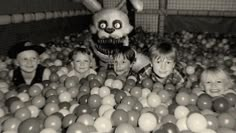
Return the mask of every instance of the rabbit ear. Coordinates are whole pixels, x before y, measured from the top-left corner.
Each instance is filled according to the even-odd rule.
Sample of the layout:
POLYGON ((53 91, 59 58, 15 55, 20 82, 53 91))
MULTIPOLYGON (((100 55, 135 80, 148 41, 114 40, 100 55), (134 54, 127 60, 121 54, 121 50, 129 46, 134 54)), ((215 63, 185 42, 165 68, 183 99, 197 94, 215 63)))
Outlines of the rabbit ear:
POLYGON ((115 7, 115 8, 120 9, 125 5, 126 1, 127 0, 121 0, 115 7))
POLYGON ((84 6, 92 12, 94 13, 100 11, 102 9, 102 5, 96 0, 80 0, 84 6))
POLYGON ((138 12, 139 12, 143 10, 143 1, 141 0, 129 0, 132 5, 136 10, 138 12))

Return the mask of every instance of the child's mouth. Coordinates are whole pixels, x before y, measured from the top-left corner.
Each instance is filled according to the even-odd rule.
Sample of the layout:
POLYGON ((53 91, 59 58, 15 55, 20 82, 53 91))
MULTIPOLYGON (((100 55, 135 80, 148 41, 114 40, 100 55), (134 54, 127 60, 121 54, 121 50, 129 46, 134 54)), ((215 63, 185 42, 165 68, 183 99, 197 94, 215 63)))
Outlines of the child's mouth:
POLYGON ((211 89, 210 92, 213 93, 219 93, 221 91, 218 89, 211 89))

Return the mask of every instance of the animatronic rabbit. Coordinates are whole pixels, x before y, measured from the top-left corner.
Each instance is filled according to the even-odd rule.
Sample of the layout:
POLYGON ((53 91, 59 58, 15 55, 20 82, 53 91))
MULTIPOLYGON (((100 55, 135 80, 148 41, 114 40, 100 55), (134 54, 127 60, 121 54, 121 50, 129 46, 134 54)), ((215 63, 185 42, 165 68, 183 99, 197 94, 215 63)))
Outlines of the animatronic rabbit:
MULTIPOLYGON (((93 50, 96 56, 98 57, 99 61, 99 65, 105 68, 111 68, 113 59, 112 55, 116 49, 118 49, 123 46, 127 46, 129 45, 128 34, 133 30, 133 26, 131 25, 130 24, 129 19, 126 13, 120 10, 120 8, 128 1, 124 0, 120 0, 122 1, 114 8, 111 8, 103 9, 101 5, 98 1, 94 0, 81 0, 81 1, 90 11, 94 13, 93 17, 92 18, 92 23, 90 27, 91 32, 92 34, 91 43, 90 43, 93 50)), ((141 11, 143 8, 143 4, 141 0, 129 0, 129 1, 137 11, 141 11)))

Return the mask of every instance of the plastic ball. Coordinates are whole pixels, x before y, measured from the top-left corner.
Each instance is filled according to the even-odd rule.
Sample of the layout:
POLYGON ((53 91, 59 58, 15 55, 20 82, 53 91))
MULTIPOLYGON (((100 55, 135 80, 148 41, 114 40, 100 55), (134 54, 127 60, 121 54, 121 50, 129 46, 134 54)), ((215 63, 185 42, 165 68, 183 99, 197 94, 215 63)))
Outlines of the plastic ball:
POLYGON ((138 122, 139 127, 144 131, 146 132, 150 132, 150 131, 154 130, 157 125, 157 120, 155 116, 153 114, 149 113, 144 113, 140 115, 138 122))
POLYGON ((135 97, 131 96, 127 96, 123 98, 121 102, 121 104, 126 104, 130 106, 131 107, 133 107, 137 100, 135 97))
POLYGON ((174 114, 176 118, 176 119, 180 119, 186 117, 188 116, 186 115, 188 115, 190 111, 187 107, 183 106, 178 106, 175 110, 174 114))
POLYGON ((127 112, 133 109, 132 108, 130 105, 129 105, 122 103, 120 104, 115 108, 117 109, 121 109, 127 112))
POLYGON ((39 108, 37 106, 31 105, 29 106, 28 107, 28 108, 31 114, 31 117, 35 118, 36 117, 39 115, 39 108))
POLYGON ((167 114, 169 115, 164 116, 162 119, 162 123, 171 123, 176 124, 177 120, 175 116, 173 115, 167 114))
POLYGON ((17 110, 16 109, 15 116, 15 117, 22 121, 23 121, 31 117, 31 113, 29 109, 26 107, 22 107, 24 108, 21 108, 17 110))
POLYGON ((236 101, 236 94, 232 93, 227 93, 225 96, 225 97, 227 100, 230 106, 234 106, 236 101))
POLYGON ((100 87, 99 89, 99 87, 95 87, 91 89, 90 93, 91 95, 98 94, 99 94, 100 87))
POLYGON ((28 92, 31 97, 37 96, 41 93, 42 89, 37 85, 33 85, 29 88, 28 92))
POLYGON ((133 96, 137 98, 140 98, 142 95, 142 91, 141 87, 133 87, 130 92, 131 96, 133 96))
POLYGON ((157 115, 158 116, 163 117, 169 114, 168 109, 165 105, 161 105, 157 106, 154 110, 154 111, 157 115))
POLYGON ((115 100, 114 95, 110 94, 111 95, 108 95, 104 97, 103 96, 102 103, 103 104, 108 104, 113 106, 117 104, 116 103, 115 100))
MULTIPOLYGON (((153 85, 152 92, 154 92, 158 93, 162 90, 164 90, 164 85, 163 84, 159 82, 155 82, 153 85)), ((159 95, 160 95, 160 94, 159 93, 159 95)))
POLYGON ((192 93, 191 95, 190 93, 190 99, 189 104, 194 105, 196 105, 198 100, 198 96, 196 94, 192 93))
POLYGON ((106 85, 104 86, 111 87, 112 87, 112 84, 114 80, 112 79, 106 79, 104 84, 106 85))
POLYGON ((141 103, 142 102, 137 101, 136 102, 133 107, 133 110, 140 111, 142 110, 143 106, 141 103))
POLYGON ((123 87, 123 82, 122 81, 117 79, 118 80, 115 80, 113 81, 111 86, 112 88, 121 90, 123 87))
POLYGON ((142 91, 142 97, 145 98, 151 93, 150 89, 146 88, 143 88, 142 91))
POLYGON ((129 119, 128 114, 128 113, 123 110, 119 109, 115 110, 112 114, 111 119, 113 126, 117 126, 121 124, 122 123, 127 123, 128 121, 128 117, 129 119))
POLYGON ((142 86, 145 88, 149 88, 149 89, 153 88, 153 80, 150 78, 144 78, 146 79, 142 80, 142 86))
POLYGON ((213 102, 213 108, 216 112, 221 113, 226 112, 229 108, 229 104, 227 100, 223 97, 222 97, 215 99, 213 102))
POLYGON ((4 132, 5 131, 17 131, 18 128, 21 122, 22 121, 17 118, 10 118, 8 119, 4 122, 2 126, 4 132))
POLYGON ((62 102, 68 102, 72 101, 72 98, 69 92, 64 92, 60 94, 59 97, 59 101, 62 102))
MULTIPOLYGON (((115 91, 116 93, 114 94, 115 95, 115 101, 116 101, 116 103, 120 103, 122 100, 125 97, 128 95, 123 91, 115 89, 116 91, 115 91)), ((113 92, 114 92, 114 91, 113 92)))
POLYGON ((105 104, 103 105, 101 105, 98 111, 99 116, 102 116, 107 110, 112 109, 113 109, 113 106, 105 104))
POLYGON ((86 104, 81 104, 74 109, 74 113, 78 116, 82 115, 83 114, 90 114, 92 111, 90 107, 86 104))
POLYGON ((88 104, 92 109, 96 109, 96 108, 100 107, 101 103, 101 99, 102 100, 100 96, 96 94, 92 94, 94 95, 90 95, 90 97, 88 99, 88 104))
POLYGON ((115 110, 116 109, 110 109, 106 111, 105 111, 102 116, 103 117, 104 117, 110 120, 112 115, 115 110))
POLYGON ((66 133, 87 133, 87 129, 86 126, 80 123, 75 123, 71 125, 70 125, 67 130, 66 133))
POLYGON ((26 102, 29 101, 30 97, 29 96, 26 92, 22 92, 17 95, 17 96, 22 102, 26 102))
POLYGON ((220 127, 225 128, 233 129, 235 127, 236 123, 235 117, 234 119, 230 114, 226 113, 223 113, 219 115, 218 118, 219 123, 220 127))
POLYGON ((130 110, 128 113, 128 117, 129 117, 128 121, 129 125, 130 123, 131 125, 136 127, 138 123, 138 119, 140 115, 140 113, 139 112, 134 110, 130 110))
POLYGON ((189 129, 187 125, 187 118, 185 117, 183 118, 182 118, 178 120, 177 119, 176 125, 180 131, 188 130, 189 129))
POLYGON ((148 101, 149 106, 155 108, 161 104, 161 100, 160 96, 155 93, 150 93, 147 98, 147 103, 148 101))
POLYGON ((38 107, 39 108, 41 108, 45 105, 46 101, 45 97, 39 95, 39 96, 34 97, 32 100, 32 104, 38 107))
POLYGON ((94 123, 93 117, 89 114, 84 114, 80 116, 79 116, 77 120, 77 122, 79 122, 86 126, 92 126, 94 123))
POLYGON ((207 109, 211 109, 212 107, 212 98, 207 94, 201 94, 198 99, 197 102, 197 106, 200 107, 198 108, 202 110, 207 109))
POLYGON ((61 124, 61 120, 58 116, 54 115, 50 115, 52 116, 47 117, 44 122, 44 127, 47 128, 51 128, 55 130, 59 130, 61 128, 62 122, 61 124))
POLYGON ((57 131, 51 128, 46 128, 42 130, 41 129, 40 133, 57 133, 57 131))
POLYGON ((94 126, 98 132, 104 132, 102 133, 106 132, 110 132, 112 129, 112 125, 111 121, 104 117, 100 117, 96 119, 94 123, 94 126))
POLYGON ((190 130, 194 132, 200 132, 207 128, 207 119, 202 115, 198 113, 193 113, 188 117, 187 121, 187 125, 190 130))
POLYGON ((25 106, 23 102, 21 101, 14 101, 10 106, 10 112, 14 113, 19 109, 24 107, 25 106))
POLYGON ((163 103, 165 103, 169 101, 170 99, 170 95, 168 91, 166 90, 160 90, 158 94, 160 96, 162 104, 163 103))
POLYGON ((68 127, 76 122, 77 116, 73 114, 69 114, 65 116, 62 121, 62 126, 63 128, 67 128, 68 127))
POLYGON ((188 105, 190 101, 190 97, 189 94, 188 94, 185 92, 179 92, 176 96, 176 101, 179 105, 183 105, 184 106, 188 105))
POLYGON ((68 88, 68 92, 69 92, 72 98, 74 98, 78 95, 79 91, 77 88, 78 87, 70 87, 72 88, 68 88))
POLYGON ((179 129, 178 128, 175 124, 171 123, 164 123, 166 124, 162 125, 163 130, 167 132, 165 133, 179 133, 179 129))
POLYGON ((214 130, 210 129, 206 129, 200 132, 198 133, 218 133, 214 130))
POLYGON ((216 130, 219 128, 219 123, 217 117, 213 115, 207 114, 209 115, 205 115, 205 116, 207 120, 207 128, 211 129, 216 130))
POLYGON ((31 119, 27 119, 21 122, 18 128, 18 133, 36 133, 40 132, 40 121, 35 118, 29 118, 31 119))
POLYGON ((44 113, 48 116, 59 111, 59 107, 58 104, 54 103, 48 103, 43 109, 44 113))
POLYGON ((100 88, 99 91, 99 95, 100 97, 104 97, 110 94, 110 89, 108 87, 104 86, 100 88))
POLYGON ((120 124, 115 130, 115 133, 136 133, 135 130, 132 125, 131 125, 127 123, 122 123, 124 124, 120 124))

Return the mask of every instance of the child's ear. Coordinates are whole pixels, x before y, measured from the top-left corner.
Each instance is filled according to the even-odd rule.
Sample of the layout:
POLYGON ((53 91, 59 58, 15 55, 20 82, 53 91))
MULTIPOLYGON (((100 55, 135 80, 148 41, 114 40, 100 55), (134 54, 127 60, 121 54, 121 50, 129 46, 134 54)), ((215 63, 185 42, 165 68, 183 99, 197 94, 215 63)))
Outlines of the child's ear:
POLYGON ((74 64, 72 60, 70 64, 74 69, 74 64))
POLYGON ((15 60, 14 58, 13 63, 17 66, 19 66, 19 63, 16 58, 15 60))

